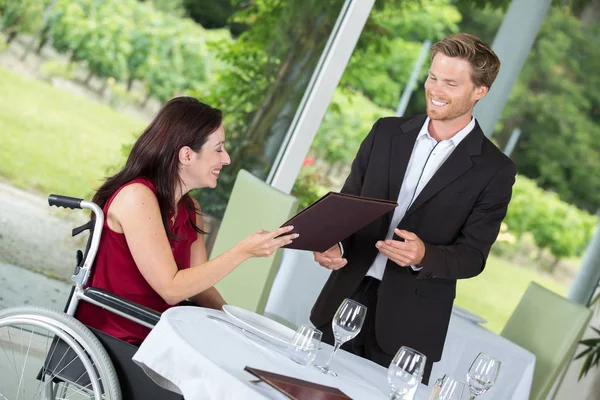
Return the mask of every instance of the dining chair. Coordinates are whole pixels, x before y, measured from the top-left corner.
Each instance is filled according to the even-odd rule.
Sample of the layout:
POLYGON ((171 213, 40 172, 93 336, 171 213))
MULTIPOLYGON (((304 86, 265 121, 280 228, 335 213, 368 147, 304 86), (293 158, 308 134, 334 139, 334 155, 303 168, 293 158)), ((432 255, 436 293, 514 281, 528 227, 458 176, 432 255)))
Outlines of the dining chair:
POLYGON ((548 394, 563 368, 572 356, 581 337, 591 317, 592 311, 583 305, 577 304, 546 289, 532 281, 501 333, 502 336, 531 352, 536 356, 536 363, 530 396, 530 400, 544 400, 548 394))
MULTIPOLYGON (((240 170, 238 174, 225 212, 211 252, 211 258, 216 257, 234 246, 249 235, 261 229, 271 231, 279 227, 294 215, 298 207, 298 201, 295 197, 282 192, 266 183, 245 170, 240 170)), ((252 258, 246 261, 215 286, 229 304, 262 314, 264 310, 271 287, 281 259, 281 249, 273 255, 265 258, 252 258)))

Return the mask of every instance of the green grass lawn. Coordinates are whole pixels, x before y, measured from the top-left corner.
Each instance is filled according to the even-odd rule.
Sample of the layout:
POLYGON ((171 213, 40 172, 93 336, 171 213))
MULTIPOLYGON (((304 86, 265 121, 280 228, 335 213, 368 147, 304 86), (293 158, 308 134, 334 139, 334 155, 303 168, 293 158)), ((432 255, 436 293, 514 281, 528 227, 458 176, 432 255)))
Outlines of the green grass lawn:
POLYGON ((534 281, 544 287, 562 296, 566 296, 568 290, 567 286, 550 277, 541 274, 531 268, 514 265, 494 256, 489 256, 485 271, 475 278, 458 281, 456 304, 473 312, 483 317, 488 321, 484 326, 493 331, 499 333, 514 310, 530 282, 534 281))
POLYGON ((107 168, 121 161, 121 144, 133 142, 133 133, 139 133, 145 126, 144 122, 115 111, 109 107, 54 87, 42 81, 27 78, 0 67, 0 176, 9 179, 13 185, 45 195, 55 193, 79 197, 89 197, 105 176, 107 168))

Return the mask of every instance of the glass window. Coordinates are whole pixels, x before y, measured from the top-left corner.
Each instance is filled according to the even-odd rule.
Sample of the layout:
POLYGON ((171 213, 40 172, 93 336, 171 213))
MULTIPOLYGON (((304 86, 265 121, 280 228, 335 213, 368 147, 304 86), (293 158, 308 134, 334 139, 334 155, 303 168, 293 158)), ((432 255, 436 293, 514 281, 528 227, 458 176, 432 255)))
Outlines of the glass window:
MULTIPOLYGON (((340 0, 325 1, 311 0, 268 1, 253 2, 217 0, 199 2, 186 0, 153 1, 123 0, 0 0, 0 143, 0 176, 12 185, 43 197, 55 193, 90 199, 106 177, 120 168, 134 141, 164 102, 177 95, 188 94, 224 110, 227 147, 233 163, 222 171, 217 189, 193 193, 201 202, 211 236, 208 240, 209 248, 225 208, 237 171, 243 167, 264 180, 269 172, 344 3, 340 0)), ((23 258, 24 251, 9 252, 4 256, 6 261, 21 265, 37 265, 40 261, 23 258)), ((49 263, 65 269, 63 255, 49 263)), ((72 269, 67 270, 56 275, 68 276, 72 269)))

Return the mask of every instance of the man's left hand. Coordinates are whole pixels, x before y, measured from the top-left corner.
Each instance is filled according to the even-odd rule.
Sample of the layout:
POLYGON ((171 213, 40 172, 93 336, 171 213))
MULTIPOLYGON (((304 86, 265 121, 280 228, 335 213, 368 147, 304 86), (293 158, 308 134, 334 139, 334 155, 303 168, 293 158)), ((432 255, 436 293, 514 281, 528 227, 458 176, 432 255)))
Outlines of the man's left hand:
POLYGON ((378 241, 375 245, 381 253, 400 266, 421 265, 425 254, 425 248, 424 244, 417 235, 411 232, 403 230, 395 229, 394 231, 396 235, 404 239, 405 241, 392 240, 378 241))

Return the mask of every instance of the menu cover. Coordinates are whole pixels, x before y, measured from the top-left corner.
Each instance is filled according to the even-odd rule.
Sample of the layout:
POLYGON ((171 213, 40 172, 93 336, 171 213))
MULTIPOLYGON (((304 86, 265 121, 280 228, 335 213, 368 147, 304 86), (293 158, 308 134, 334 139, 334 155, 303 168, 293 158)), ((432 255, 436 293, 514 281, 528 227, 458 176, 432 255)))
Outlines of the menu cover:
POLYGON ((299 233, 299 237, 294 239, 292 243, 283 247, 293 249, 323 252, 352 234, 395 208, 398 204, 393 201, 357 196, 333 192, 329 192, 286 222, 282 226, 294 225, 293 233, 299 233))
POLYGON ((262 370, 246 366, 244 369, 276 389, 290 398, 294 400, 343 400, 352 399, 336 388, 322 385, 262 370))

